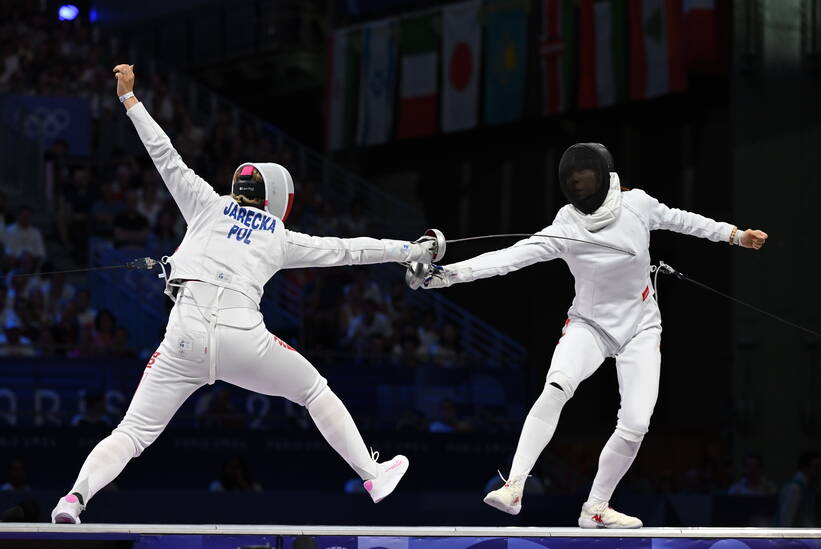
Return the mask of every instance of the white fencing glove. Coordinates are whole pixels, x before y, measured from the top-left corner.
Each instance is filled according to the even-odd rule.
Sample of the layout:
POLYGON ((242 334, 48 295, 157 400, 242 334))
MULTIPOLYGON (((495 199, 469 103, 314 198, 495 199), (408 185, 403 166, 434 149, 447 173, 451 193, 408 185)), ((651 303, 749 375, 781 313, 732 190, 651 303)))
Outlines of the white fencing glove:
POLYGON ((445 268, 435 264, 427 264, 419 262, 411 262, 407 268, 405 279, 409 287, 415 290, 419 288, 430 289, 448 287, 452 284, 452 273, 445 268))

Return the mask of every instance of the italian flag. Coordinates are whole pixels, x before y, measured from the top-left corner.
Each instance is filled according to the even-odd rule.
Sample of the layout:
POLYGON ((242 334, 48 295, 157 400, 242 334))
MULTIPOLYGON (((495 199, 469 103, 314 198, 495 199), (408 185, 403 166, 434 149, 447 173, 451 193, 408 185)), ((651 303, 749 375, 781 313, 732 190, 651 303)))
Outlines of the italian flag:
POLYGON ((627 3, 635 4, 637 0, 606 0, 600 1, 582 0, 580 4, 579 40, 580 44, 579 75, 579 108, 589 109, 607 106, 627 99, 628 66, 627 3))
POLYGON ((658 96, 666 93, 683 91, 686 87, 686 79, 683 66, 681 24, 681 0, 634 0, 629 2, 630 34, 630 98, 638 100, 658 96))
POLYGON ((438 12, 407 17, 400 21, 400 53, 401 57, 399 119, 397 129, 397 138, 408 138, 432 135, 438 124, 438 59, 439 39, 437 30, 439 22, 438 12))

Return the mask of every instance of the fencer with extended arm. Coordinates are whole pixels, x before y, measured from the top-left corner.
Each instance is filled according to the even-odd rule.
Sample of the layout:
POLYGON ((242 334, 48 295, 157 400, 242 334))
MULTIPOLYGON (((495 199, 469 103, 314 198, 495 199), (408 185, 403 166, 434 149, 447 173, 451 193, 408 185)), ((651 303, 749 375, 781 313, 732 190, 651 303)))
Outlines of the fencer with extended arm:
POLYGON ((642 190, 622 188, 612 157, 601 143, 578 143, 568 148, 560 158, 558 183, 569 204, 561 208, 550 226, 513 246, 445 266, 414 264, 408 267, 407 280, 412 288, 440 288, 494 276, 502 276, 532 264, 559 258, 566 262, 573 276, 575 293, 547 372, 543 390, 527 414, 505 485, 488 493, 483 502, 502 511, 516 515, 521 510, 525 480, 554 433, 564 406, 584 380, 598 369, 606 357, 615 357, 621 402, 614 431, 602 450, 588 499, 582 506, 578 524, 584 528, 639 528, 642 520, 613 509, 610 502, 614 490, 631 465, 649 428, 659 390, 662 328, 661 317, 651 280, 650 235, 652 230, 664 229, 759 250, 768 235, 754 230, 740 232, 736 227, 685 211, 668 208, 642 190))
POLYGON ((187 166, 173 146, 170 139, 133 94, 134 74, 131 65, 118 65, 114 70, 117 81, 117 93, 123 100, 124 107, 148 153, 188 224, 186 235, 176 252, 169 259, 171 270, 169 280, 201 280, 242 292, 258 302, 265 282, 280 269, 311 267, 325 267, 390 262, 434 262, 444 255, 443 239, 427 234, 413 242, 365 237, 349 238, 321 237, 302 234, 285 228, 283 222, 286 215, 270 216, 263 210, 241 207, 229 196, 221 196, 203 179, 187 166), (256 251, 258 263, 256 269, 246 269, 231 259, 235 252, 233 235, 239 237, 253 233, 272 241, 256 251), (227 238, 215 238, 214 228, 224 223, 233 233, 226 231, 227 238))
MULTIPOLYGON (((552 246, 540 240, 551 239, 560 240, 568 237, 566 226, 554 224, 510 247, 483 254, 466 261, 444 266, 433 264, 414 263, 408 266, 405 280, 412 289, 430 289, 446 287, 456 283, 470 282, 478 279, 504 275, 537 262, 546 261, 559 257, 562 246, 558 242, 552 246)), ((646 197, 643 201, 648 213, 649 230, 663 229, 717 241, 724 240, 724 231, 731 231, 733 238, 732 244, 758 250, 765 244, 768 235, 762 231, 751 229, 739 231, 727 224, 721 224, 720 230, 716 230, 714 221, 698 214, 674 208, 670 208, 642 191, 634 190, 646 197)), ((625 251, 615 247, 614 252, 625 251)), ((562 215, 561 211, 557 216, 557 221, 562 215)), ((599 244, 594 241, 586 244, 599 244)))
POLYGON ((444 247, 436 236, 426 235, 414 242, 384 239, 316 237, 287 230, 285 223, 294 200, 293 180, 285 167, 272 162, 247 162, 235 169, 229 195, 220 196, 181 159, 169 138, 133 94, 133 65, 119 65, 114 68, 118 96, 145 147, 187 223, 186 234, 176 251, 161 264, 170 266, 166 290, 176 302, 169 315, 163 339, 149 361, 122 421, 110 435, 98 443, 87 457, 70 492, 59 500, 51 515, 53 522, 80 523, 79 516, 92 496, 118 476, 128 462, 156 440, 181 405, 198 388, 219 380, 266 395, 283 397, 305 408, 324 438, 362 479, 364 490, 375 503, 391 494, 409 467, 409 459, 400 455, 379 463, 377 454, 369 452, 349 412, 314 366, 293 347, 267 330, 259 307, 265 283, 280 270, 290 268, 419 261, 430 263, 443 255, 444 247))

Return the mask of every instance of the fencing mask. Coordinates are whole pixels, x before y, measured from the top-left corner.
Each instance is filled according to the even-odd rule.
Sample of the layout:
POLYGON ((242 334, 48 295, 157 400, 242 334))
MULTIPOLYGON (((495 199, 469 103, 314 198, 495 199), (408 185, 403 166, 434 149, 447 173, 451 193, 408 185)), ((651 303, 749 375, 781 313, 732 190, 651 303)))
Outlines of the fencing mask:
POLYGON ((600 143, 578 143, 568 148, 563 154, 559 163, 559 182, 563 193, 570 203, 581 212, 588 215, 594 213, 603 203, 607 195, 610 184, 609 172, 614 170, 613 158, 608 150, 600 143))
POLYGON ((232 195, 237 196, 242 196, 251 201, 261 199, 263 203, 263 209, 270 214, 279 218, 284 222, 290 213, 294 196, 294 186, 290 173, 282 166, 275 163, 246 163, 239 166, 235 171, 232 182, 232 195))

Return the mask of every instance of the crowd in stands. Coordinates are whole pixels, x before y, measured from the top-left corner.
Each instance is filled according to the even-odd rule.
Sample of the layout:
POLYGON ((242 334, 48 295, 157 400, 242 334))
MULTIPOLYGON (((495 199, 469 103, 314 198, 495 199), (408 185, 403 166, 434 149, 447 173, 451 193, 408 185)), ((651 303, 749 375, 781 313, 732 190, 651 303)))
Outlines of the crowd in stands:
MULTIPOLYGON (((16 218, 11 224, 0 227, 0 242, 5 250, 2 260, 4 274, 0 291, 0 324, 3 329, 0 335, 0 356, 33 356, 40 353, 70 356, 133 356, 128 346, 128 334, 122 327, 118 327, 113 313, 107 309, 96 310, 91 304, 91 294, 88 288, 77 287, 69 281, 65 274, 57 274, 45 277, 38 276, 39 272, 52 270, 53 264, 47 259, 42 231, 32 224, 32 209, 26 205, 16 210, 16 218)), ((1 212, 5 222, 10 217, 5 210, 1 212)), ((5 197, 0 193, 0 205, 5 204, 5 197)))

